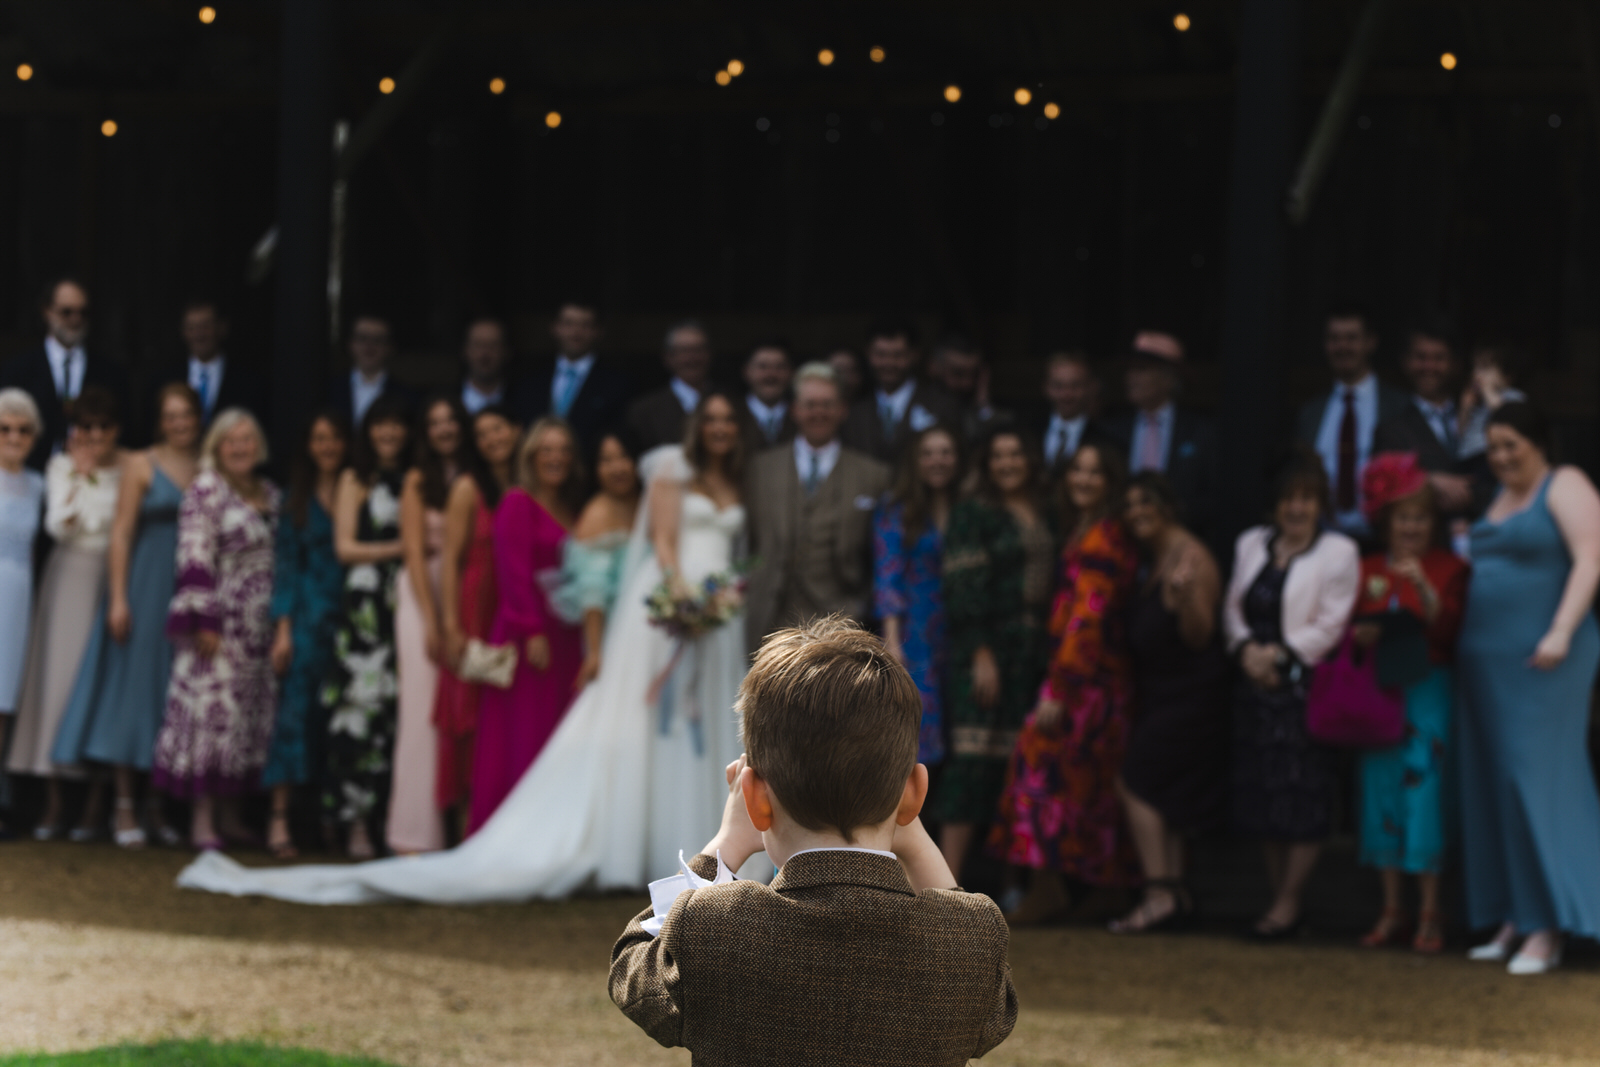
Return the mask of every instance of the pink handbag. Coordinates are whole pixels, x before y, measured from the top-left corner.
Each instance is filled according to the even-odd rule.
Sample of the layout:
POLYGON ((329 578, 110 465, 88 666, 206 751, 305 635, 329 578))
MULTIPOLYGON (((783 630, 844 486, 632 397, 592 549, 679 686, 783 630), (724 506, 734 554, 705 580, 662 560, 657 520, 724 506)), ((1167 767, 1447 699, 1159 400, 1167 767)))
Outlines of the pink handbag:
POLYGON ((1352 634, 1347 632, 1337 654, 1314 668, 1307 698, 1307 731, 1313 740, 1332 746, 1367 749, 1388 748, 1401 742, 1405 728, 1405 705, 1402 691, 1397 688, 1385 688, 1378 685, 1375 648, 1361 648, 1355 642, 1352 634))

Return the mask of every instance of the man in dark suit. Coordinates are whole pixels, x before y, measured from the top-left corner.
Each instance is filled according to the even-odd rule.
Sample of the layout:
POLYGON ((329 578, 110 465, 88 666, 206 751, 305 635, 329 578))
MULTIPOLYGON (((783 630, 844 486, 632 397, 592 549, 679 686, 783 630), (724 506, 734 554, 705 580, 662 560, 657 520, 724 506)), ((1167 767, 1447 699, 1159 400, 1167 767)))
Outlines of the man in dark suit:
POLYGON ((916 376, 920 361, 915 329, 908 323, 884 320, 868 332, 866 351, 873 386, 872 392, 854 402, 840 434, 845 446, 893 465, 907 442, 920 431, 939 424, 961 435, 965 422, 960 404, 937 386, 916 376))
POLYGON ((328 388, 328 406, 346 416, 352 429, 358 429, 371 405, 382 396, 395 399, 412 410, 418 401, 414 392, 398 380, 390 367, 395 349, 392 327, 387 318, 365 312, 352 320, 347 346, 351 361, 351 370, 331 377, 328 388))
POLYGON ((1459 435, 1458 410, 1453 391, 1455 361, 1450 328, 1441 319, 1417 323, 1407 331, 1407 349, 1402 361, 1402 370, 1411 385, 1411 401, 1377 427, 1374 451, 1414 452, 1427 472, 1441 512, 1450 518, 1470 516, 1487 506, 1488 500, 1474 500, 1472 482, 1459 461, 1459 435))
POLYGON ((990 393, 991 369, 981 348, 959 335, 947 334, 932 349, 928 370, 928 378, 941 387, 949 397, 959 405, 962 413, 959 429, 963 439, 969 443, 976 442, 997 419, 1010 420, 1011 413, 995 406, 990 393))
POLYGON ((118 397, 127 397, 126 378, 122 368, 99 354, 89 352, 84 345, 89 331, 89 298, 85 287, 73 278, 62 278, 49 285, 42 293, 41 308, 47 331, 44 341, 12 358, 0 372, 0 388, 16 387, 28 392, 39 406, 43 427, 27 460, 29 466, 42 472, 51 455, 65 447, 69 426, 66 405, 91 384, 103 386, 118 397))
POLYGON ((188 384, 201 399, 203 425, 208 426, 217 413, 230 407, 241 407, 251 411, 263 425, 271 424, 267 407, 270 391, 265 382, 243 358, 226 354, 223 349, 229 330, 228 320, 214 300, 196 298, 185 305, 182 313, 180 333, 187 355, 183 360, 174 360, 153 378, 143 414, 154 413, 159 388, 177 382, 188 384))
POLYGON ((794 373, 787 343, 773 340, 759 343, 753 348, 744 365, 743 374, 747 389, 744 406, 738 413, 746 456, 750 457, 764 450, 792 441, 796 433, 789 393, 794 373))
POLYGON ((1077 350, 1052 354, 1047 363, 1044 385, 1046 404, 1031 420, 1031 427, 1042 445, 1046 468, 1053 483, 1062 476, 1072 455, 1084 444, 1113 443, 1093 414, 1098 388, 1098 381, 1087 355, 1077 350))
POLYGON ((1182 521, 1204 539, 1212 520, 1211 509, 1216 483, 1214 431, 1208 419, 1174 404, 1180 386, 1184 347, 1174 335, 1156 331, 1140 331, 1134 339, 1125 376, 1126 395, 1132 411, 1107 423, 1106 432, 1128 455, 1130 472, 1153 470, 1165 475, 1182 507, 1182 521))
POLYGON ((1361 541, 1371 536, 1361 505, 1361 475, 1374 450, 1376 428, 1406 407, 1406 393, 1379 381, 1371 367, 1379 339, 1365 310, 1354 305, 1334 308, 1325 319, 1324 350, 1335 383, 1329 391, 1304 403, 1297 417, 1296 443, 1319 454, 1327 471, 1333 494, 1332 525, 1361 541))
POLYGON ((636 400, 628 410, 627 422, 643 450, 648 450, 663 444, 681 442, 688 416, 695 408, 708 385, 712 361, 711 349, 706 332, 697 321, 687 320, 670 327, 664 338, 663 361, 671 377, 668 384, 636 400))
POLYGON ((600 434, 620 422, 630 393, 628 378, 595 353, 601 334, 596 307, 579 300, 568 300, 559 307, 551 328, 558 355, 539 364, 526 381, 533 419, 551 415, 564 419, 572 426, 584 455, 590 455, 599 443, 600 434))
POLYGON ((512 377, 510 369, 511 355, 509 332, 503 321, 492 317, 480 317, 468 323, 463 348, 464 375, 460 389, 460 398, 469 415, 475 415, 484 408, 494 404, 502 407, 521 423, 528 424, 533 417, 536 404, 522 382, 512 377))

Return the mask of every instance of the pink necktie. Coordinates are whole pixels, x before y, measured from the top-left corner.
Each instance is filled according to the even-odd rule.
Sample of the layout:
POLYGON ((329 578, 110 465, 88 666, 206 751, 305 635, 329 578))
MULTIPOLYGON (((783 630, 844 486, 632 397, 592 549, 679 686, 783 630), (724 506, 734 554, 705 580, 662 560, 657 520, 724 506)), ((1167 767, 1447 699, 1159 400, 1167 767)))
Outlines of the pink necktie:
POLYGON ((1137 466, 1138 471, 1148 470, 1160 472, 1163 467, 1163 453, 1159 421, 1154 415, 1143 415, 1143 432, 1137 466))

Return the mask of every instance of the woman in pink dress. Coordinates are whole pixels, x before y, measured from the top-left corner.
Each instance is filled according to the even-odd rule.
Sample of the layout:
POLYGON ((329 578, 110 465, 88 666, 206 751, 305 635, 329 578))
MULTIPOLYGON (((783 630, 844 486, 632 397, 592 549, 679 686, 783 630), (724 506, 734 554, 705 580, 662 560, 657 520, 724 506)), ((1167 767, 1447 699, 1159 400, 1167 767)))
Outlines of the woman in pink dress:
POLYGON ((564 546, 581 500, 582 479, 572 430, 561 420, 543 419, 531 429, 518 452, 515 483, 503 497, 495 516, 494 550, 499 602, 489 639, 494 646, 513 645, 518 651, 518 666, 510 689, 485 688, 481 693, 474 763, 470 829, 474 831, 486 822, 542 750, 575 695, 573 686, 583 661, 581 630, 558 616, 548 600, 561 568, 564 546))
POLYGON ((401 533, 405 566, 397 582, 395 623, 399 689, 397 729, 386 837, 390 848, 401 854, 438 850, 444 846, 443 821, 435 798, 439 745, 433 719, 442 649, 439 597, 440 561, 444 544, 445 508, 453 483, 471 453, 466 434, 468 419, 458 399, 440 395, 428 403, 422 413, 416 466, 407 474, 401 497, 401 533))
POLYGON ((481 686, 463 680, 455 673, 470 638, 487 639, 496 612, 497 592, 494 562, 494 513, 511 479, 521 428, 505 409, 493 404, 477 412, 471 423, 476 457, 464 476, 456 479, 448 497, 440 575, 440 605, 442 660, 434 711, 438 756, 435 799, 440 810, 453 811, 457 837, 465 835, 469 819, 473 757, 481 686))

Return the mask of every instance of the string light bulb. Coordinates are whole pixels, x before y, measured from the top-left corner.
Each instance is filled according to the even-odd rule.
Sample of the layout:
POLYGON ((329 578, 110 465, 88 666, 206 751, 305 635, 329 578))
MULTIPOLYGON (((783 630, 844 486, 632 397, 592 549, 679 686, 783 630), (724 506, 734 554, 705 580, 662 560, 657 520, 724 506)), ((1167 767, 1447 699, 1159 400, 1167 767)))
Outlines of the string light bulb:
POLYGON ((825 66, 831 66, 835 60, 835 54, 831 49, 823 48, 817 53, 817 60, 820 65, 825 66))
POLYGON ((381 79, 378 85, 379 92, 385 95, 392 94, 396 87, 396 83, 394 79, 386 76, 381 79))
POLYGON ((720 86, 728 86, 731 82, 732 76, 728 70, 724 69, 716 72, 714 76, 715 83, 720 86))
POLYGON ((1053 102, 1047 102, 1044 106, 1042 110, 1044 117, 1051 120, 1057 119, 1060 114, 1060 106, 1053 102))
POLYGON ((962 91, 958 85, 950 84, 945 87, 943 91, 943 97, 947 102, 952 104, 956 103, 961 99, 962 91))
POLYGON ((506 83, 504 79, 499 77, 493 77, 488 84, 489 91, 495 95, 500 95, 506 90, 506 83))
POLYGON ((1185 12, 1179 12, 1173 16, 1172 24, 1178 32, 1186 32, 1192 27, 1192 20, 1185 12))
POLYGON ((1013 94, 1015 102, 1020 106, 1025 106, 1031 102, 1032 94, 1030 90, 1025 87, 1019 87, 1013 94))
POLYGON ((869 58, 874 63, 881 63, 885 61, 886 57, 886 50, 880 46, 874 46, 869 51, 869 58))
POLYGON ((558 111, 549 111, 544 118, 545 125, 550 129, 556 129, 561 125, 562 117, 558 111))
POLYGON ((745 65, 740 59, 732 59, 727 64, 726 69, 729 74, 734 77, 740 76, 745 70, 745 65))
POLYGON ((34 74, 34 69, 30 64, 22 63, 16 69, 16 76, 18 80, 25 81, 31 80, 34 74))
POLYGON ((217 17, 217 13, 214 7, 208 5, 200 8, 198 12, 199 21, 204 24, 209 25, 213 23, 217 17))
POLYGON ((115 136, 118 131, 118 124, 113 120, 107 119, 102 122, 100 129, 103 135, 108 138, 115 136))
POLYGON ((1439 61, 1440 65, 1444 70, 1449 71, 1454 70, 1458 64, 1457 56, 1453 53, 1449 52, 1445 52, 1440 57, 1439 61))

